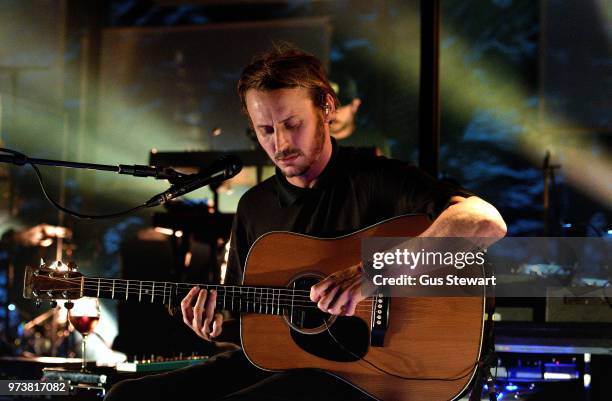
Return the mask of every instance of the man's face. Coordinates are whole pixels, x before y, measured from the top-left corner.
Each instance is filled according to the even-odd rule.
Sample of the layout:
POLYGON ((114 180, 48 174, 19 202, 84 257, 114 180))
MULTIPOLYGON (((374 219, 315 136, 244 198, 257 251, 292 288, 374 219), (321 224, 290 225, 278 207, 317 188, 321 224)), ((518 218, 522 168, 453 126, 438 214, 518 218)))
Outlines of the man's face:
POLYGON ((268 155, 287 178, 302 176, 310 180, 316 178, 327 162, 321 157, 325 143, 329 134, 325 129, 322 111, 313 104, 308 90, 304 88, 293 88, 268 91, 249 90, 246 94, 246 106, 259 142, 268 155))

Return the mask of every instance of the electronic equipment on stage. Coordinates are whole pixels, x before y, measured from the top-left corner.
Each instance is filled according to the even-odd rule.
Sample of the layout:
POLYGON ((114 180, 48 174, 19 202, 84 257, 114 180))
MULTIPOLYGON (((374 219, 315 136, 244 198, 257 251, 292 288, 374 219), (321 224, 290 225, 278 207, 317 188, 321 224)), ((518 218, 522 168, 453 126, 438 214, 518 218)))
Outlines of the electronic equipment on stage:
MULTIPOLYGON (((491 373, 495 378, 495 386, 498 394, 497 399, 504 400, 527 401, 533 399, 542 399, 543 395, 547 396, 560 393, 573 394, 575 399, 581 399, 588 389, 590 382, 590 376, 588 372, 588 361, 586 364, 583 355, 551 354, 518 354, 501 352, 497 354, 497 364, 491 368, 491 373)), ((482 399, 486 399, 484 395, 488 389, 485 384, 483 391, 482 399)))
POLYGON ((593 296, 585 297, 575 297, 564 296, 566 290, 549 288, 547 292, 546 309, 546 322, 553 322, 610 323, 612 323, 612 307, 610 299, 611 290, 607 287, 586 287, 583 291, 588 292, 593 294, 593 296))
POLYGON ((69 383, 72 394, 73 393, 79 390, 84 390, 93 391, 102 396, 104 395, 106 391, 104 386, 107 382, 107 375, 105 374, 93 372, 85 372, 78 370, 70 370, 63 368, 52 367, 43 369, 43 380, 56 381, 66 381, 69 383))
POLYGON ((209 356, 193 356, 185 357, 181 356, 169 358, 167 357, 159 357, 151 356, 151 359, 143 359, 130 362, 119 363, 116 367, 117 371, 126 372, 152 372, 173 370, 195 365, 200 364, 207 360, 209 356))

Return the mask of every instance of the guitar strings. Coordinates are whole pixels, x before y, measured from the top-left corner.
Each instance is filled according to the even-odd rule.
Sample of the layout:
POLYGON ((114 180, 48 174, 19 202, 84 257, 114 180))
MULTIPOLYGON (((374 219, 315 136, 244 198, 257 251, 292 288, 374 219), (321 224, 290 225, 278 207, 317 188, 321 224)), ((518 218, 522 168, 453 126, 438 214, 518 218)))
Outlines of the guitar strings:
MULTIPOLYGON (((175 289, 171 286, 156 288, 144 286, 142 288, 139 286, 132 287, 128 286, 118 286, 90 284, 84 284, 83 288, 88 290, 104 292, 112 292, 134 294, 145 296, 165 296, 180 293, 182 299, 189 291, 182 289, 175 289)), ((257 291, 241 290, 230 290, 221 288, 216 290, 218 298, 230 296, 231 297, 243 297, 257 299, 266 299, 275 302, 279 300, 290 302, 312 302, 309 297, 299 295, 285 294, 281 293, 276 290, 261 290, 257 291)), ((65 288, 52 288, 45 291, 57 291, 66 290, 65 288)), ((372 300, 369 297, 361 301, 372 300)), ((79 284, 78 289, 82 288, 79 284)))
MULTIPOLYGON (((242 294, 238 293, 230 294, 230 298, 233 298, 233 304, 249 303, 254 304, 258 304, 254 307, 265 306, 270 306, 275 307, 280 306, 284 306, 300 308, 310 308, 319 309, 315 302, 309 301, 306 302, 298 300, 296 301, 289 298, 269 297, 256 297, 254 293, 249 293, 243 292, 242 294)), ((132 299, 136 296, 139 298, 157 297, 158 301, 162 297, 169 300, 174 293, 169 287, 165 292, 156 291, 143 294, 135 289, 127 291, 128 299, 130 294, 134 295, 132 299)), ((372 302, 372 299, 366 298, 356 304, 356 312, 371 312, 373 306, 361 305, 365 302, 372 302)), ((225 303, 225 305, 232 304, 232 300, 223 299, 222 294, 216 301, 217 304, 225 303)), ((97 291, 98 286, 85 285, 84 288, 93 291, 97 291)), ((99 292, 112 292, 112 287, 101 287, 99 292)), ((59 291, 66 290, 65 288, 50 288, 45 291, 59 291)), ((124 289, 121 293, 126 294, 124 289)))
MULTIPOLYGON (((100 288, 112 288, 114 286, 115 290, 123 292, 130 287, 130 282, 141 283, 136 285, 136 288, 141 288, 149 292, 159 292, 163 293, 165 285, 169 283, 169 287, 173 286, 183 291, 188 291, 195 286, 199 287, 203 286, 208 287, 214 287, 218 294, 226 293, 230 292, 235 293, 252 291, 268 294, 272 292, 274 296, 280 295, 290 297, 293 299, 303 298, 305 300, 310 300, 310 296, 296 294, 296 292, 302 292, 311 293, 307 290, 297 290, 279 287, 264 287, 242 286, 230 286, 218 285, 178 283, 135 280, 123 280, 118 282, 113 279, 100 279, 84 278, 85 282, 88 288, 98 287, 97 281, 100 281, 100 288)), ((81 278, 54 278, 54 280, 76 284, 80 286, 81 278)))
MULTIPOLYGON (((263 307, 269 307, 276 308, 283 306, 298 308, 306 308, 319 309, 315 302, 304 303, 299 301, 293 303, 291 299, 280 299, 275 297, 274 299, 248 296, 244 297, 248 294, 243 293, 241 297, 240 294, 235 294, 234 296, 230 296, 230 300, 218 298, 215 303, 219 305, 224 304, 227 310, 227 305, 239 305, 246 304, 244 306, 248 309, 248 304, 251 303, 251 308, 260 309, 263 307)), ((146 299, 151 296, 156 297, 158 301, 162 299, 171 299, 171 293, 166 291, 164 298, 162 298, 163 293, 151 294, 142 294, 141 298, 146 299)), ((371 312, 373 306, 363 305, 359 305, 368 300, 362 300, 357 305, 354 312, 371 312)), ((135 291, 128 291, 127 294, 133 294, 132 300, 141 294, 135 291)), ((48 289, 46 291, 56 291, 65 290, 62 288, 48 289)), ((111 289, 105 289, 104 292, 111 292, 111 289)), ((95 288, 87 288, 90 290, 95 290, 95 288)), ((129 296, 125 299, 129 301, 129 296)), ((112 298, 116 299, 120 298, 112 298)))
MULTIPOLYGON (((251 299, 264 299, 276 302, 278 300, 284 301, 305 302, 310 302, 314 303, 313 301, 302 299, 298 296, 294 297, 281 294, 268 292, 232 291, 218 291, 217 293, 219 298, 230 296, 231 297, 239 297, 251 299)), ((170 287, 151 290, 140 291, 140 288, 121 288, 109 286, 101 286, 86 284, 82 288, 97 292, 98 288, 103 292, 116 292, 125 294, 127 289, 127 294, 142 294, 142 296, 160 296, 177 294, 177 291, 170 287)), ((59 291, 66 290, 66 288, 49 288, 44 291, 59 291)), ((179 291, 183 297, 188 293, 184 291, 179 291)), ((371 300, 371 298, 366 298, 360 302, 371 300)), ((80 286, 71 291, 74 291, 81 288, 80 286)))
MULTIPOLYGON (((197 283, 184 283, 162 282, 143 280, 110 279, 102 278, 84 278, 85 281, 91 282, 100 280, 100 282, 115 282, 115 286, 120 285, 127 285, 127 282, 135 282, 150 283, 151 287, 161 284, 171 284, 180 288, 207 287, 215 287, 216 289, 231 288, 238 288, 259 290, 265 288, 272 290, 294 293, 296 292, 309 293, 311 292, 308 290, 292 289, 284 287, 262 287, 238 285, 205 284, 197 283)), ((55 277, 52 279, 66 282, 77 283, 81 283, 81 278, 59 278, 55 277)))
MULTIPOLYGON (((309 299, 311 298, 298 295, 291 295, 283 294, 277 289, 271 289, 273 292, 258 292, 254 290, 258 287, 247 287, 255 289, 252 291, 241 291, 246 287, 232 286, 226 287, 220 286, 217 291, 218 297, 225 297, 228 295, 231 297, 239 297, 243 299, 262 301, 265 297, 267 303, 290 302, 301 306, 300 302, 315 303, 309 299), (238 288, 237 292, 234 288, 238 288)), ((126 286, 116 285, 112 286, 107 283, 98 285, 91 282, 90 278, 87 282, 83 282, 83 288, 90 290, 110 292, 116 291, 122 293, 137 294, 141 297, 142 291, 139 286, 131 287, 126 282, 126 286)), ((170 296, 174 293, 172 285, 165 288, 159 286, 156 288, 145 286, 141 287, 146 291, 144 296, 170 296)), ((55 281, 67 282, 73 284, 80 283, 80 279, 72 279, 56 278, 55 281)), ((52 289, 48 289, 45 291, 56 291, 67 290, 64 288, 56 288, 52 289)), ((186 295, 185 288, 180 289, 181 295, 186 295)), ((371 297, 363 299, 360 303, 366 301, 372 301, 371 297)), ((145 282, 138 281, 140 284, 145 282)), ((82 288, 79 284, 78 289, 82 288)))
MULTIPOLYGON (((261 309, 266 308, 266 313, 268 313, 268 308, 272 308, 272 314, 281 307, 287 307, 282 310, 286 311, 291 308, 300 309, 310 308, 311 309, 319 309, 314 302, 310 304, 290 303, 284 303, 288 301, 283 299, 280 303, 275 300, 272 302, 266 302, 256 298, 239 298, 234 300, 233 304, 231 301, 226 302, 226 307, 222 309, 232 310, 232 308, 227 308, 227 304, 234 305, 234 306, 238 305, 242 309, 246 309, 242 312, 256 312, 263 313, 261 309)), ((371 313, 373 306, 359 305, 359 302, 355 310, 356 313, 371 313)), ((217 299, 216 304, 220 306, 224 301, 217 299)), ((150 294, 146 294, 147 298, 150 294)), ((158 294, 158 301, 160 297, 158 294)), ((129 298, 125 299, 129 301, 129 298)), ((320 312, 327 313, 322 311, 320 312)))
MULTIPOLYGON (((212 284, 190 283, 159 282, 155 281, 143 280, 112 279, 102 278, 83 278, 87 281, 99 281, 97 280, 108 282, 115 281, 116 284, 122 285, 132 281, 145 283, 158 284, 165 283, 174 285, 178 287, 187 287, 191 288, 196 287, 215 287, 219 289, 228 288, 240 288, 259 289, 264 288, 273 289, 276 291, 281 291, 294 293, 297 292, 310 293, 309 290, 292 289, 284 287, 260 287, 240 285, 230 285, 212 284)), ((80 282, 82 278, 57 278, 58 280, 80 282)))
MULTIPOLYGON (((264 305, 275 305, 314 308, 319 308, 308 296, 297 295, 293 292, 310 292, 305 290, 295 290, 283 288, 277 288, 263 287, 267 291, 261 293, 262 287, 209 285, 203 285, 216 287, 218 296, 225 298, 228 294, 233 298, 239 298, 233 302, 249 302, 264 305), (279 302, 290 302, 283 305, 279 302), (253 289, 252 293, 247 289, 253 289), (268 292, 268 288, 272 293, 268 292)), ((129 282, 133 281, 143 284, 148 281, 95 278, 66 278, 55 277, 53 280, 80 285, 83 279, 83 287, 93 291, 113 292, 113 286, 115 291, 125 294, 137 294, 142 299, 142 290, 137 291, 138 285, 134 288, 129 286, 129 282), (101 285, 104 280, 105 284, 101 285)), ((172 285, 184 295, 192 288, 192 284, 186 283, 172 283, 164 289, 160 286, 161 282, 149 281, 150 285, 142 285, 146 292, 143 296, 160 297, 171 299, 173 292, 172 285)), ((372 298, 368 297, 357 303, 354 312, 371 312, 372 306, 359 305, 364 302, 372 302, 372 298)), ((46 289, 46 291, 58 291, 65 290, 65 288, 46 289)), ((202 286, 200 283, 193 286, 202 286)))
MULTIPOLYGON (((119 284, 130 282, 135 281, 133 282, 153 283, 157 284, 166 283, 170 283, 176 286, 183 287, 188 287, 192 288, 196 286, 205 286, 225 288, 229 287, 244 288, 261 288, 259 287, 251 286, 233 285, 211 284, 195 283, 167 282, 163 282, 148 280, 136 280, 120 279, 98 278, 91 278, 85 277, 84 280, 89 282, 101 280, 99 281, 109 282, 114 281, 119 284)), ((66 278, 54 277, 53 279, 59 280, 67 282, 81 282, 81 277, 73 278, 66 278)), ((309 290, 291 289, 284 287, 267 287, 269 288, 273 288, 276 290, 282 290, 289 291, 302 292, 309 293, 309 290)))

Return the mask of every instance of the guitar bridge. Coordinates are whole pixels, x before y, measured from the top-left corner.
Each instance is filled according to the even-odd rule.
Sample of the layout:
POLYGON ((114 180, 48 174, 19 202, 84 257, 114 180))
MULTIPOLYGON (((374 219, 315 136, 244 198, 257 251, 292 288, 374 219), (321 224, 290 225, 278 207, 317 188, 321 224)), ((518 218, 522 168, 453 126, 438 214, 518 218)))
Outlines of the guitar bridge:
POLYGON ((382 295, 384 294, 377 294, 373 299, 373 303, 371 321, 370 345, 374 347, 380 347, 384 346, 384 341, 389 321, 389 314, 390 298, 382 295))

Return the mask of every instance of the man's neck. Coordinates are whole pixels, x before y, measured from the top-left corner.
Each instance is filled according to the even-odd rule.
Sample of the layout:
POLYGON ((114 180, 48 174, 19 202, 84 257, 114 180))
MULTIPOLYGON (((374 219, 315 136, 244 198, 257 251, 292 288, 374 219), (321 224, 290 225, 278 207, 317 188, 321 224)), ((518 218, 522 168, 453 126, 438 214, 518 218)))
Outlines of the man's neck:
POLYGON ((319 158, 312 165, 305 174, 292 177, 287 177, 287 181, 294 186, 302 188, 311 188, 315 185, 316 181, 330 161, 332 153, 332 147, 331 138, 327 136, 319 158))

